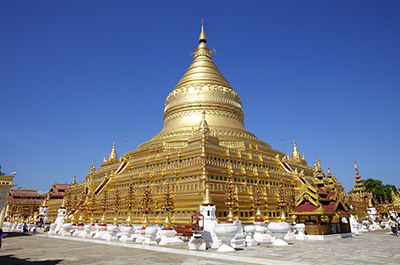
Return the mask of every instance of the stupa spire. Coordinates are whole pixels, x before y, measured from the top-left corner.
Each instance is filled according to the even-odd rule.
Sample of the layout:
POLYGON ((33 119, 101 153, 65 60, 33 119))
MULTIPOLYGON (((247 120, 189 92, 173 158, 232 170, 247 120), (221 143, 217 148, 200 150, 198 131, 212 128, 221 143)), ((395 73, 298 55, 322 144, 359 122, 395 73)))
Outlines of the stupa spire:
POLYGON ((328 178, 332 178, 332 176, 329 164, 328 165, 328 172, 327 176, 328 178))
POLYGON ((291 160, 295 160, 293 161, 299 162, 301 161, 301 157, 299 152, 297 148, 296 142, 294 139, 294 144, 292 153, 291 160))
POLYGON ((363 182, 362 181, 361 176, 359 174, 358 168, 356 162, 356 160, 354 160, 355 166, 355 181, 353 191, 360 193, 362 193, 366 191, 366 189, 363 182))
POLYGON ((117 159, 118 159, 117 156, 115 149, 115 142, 114 140, 112 150, 110 154, 109 159, 111 161, 117 159))
POLYGON ((66 203, 65 202, 65 197, 64 195, 60 209, 61 208, 65 208, 66 203))
POLYGON ((242 144, 243 143, 261 146, 270 149, 270 145, 257 139, 254 135, 246 130, 244 124, 244 118, 240 96, 234 91, 212 60, 213 49, 209 48, 206 43, 207 41, 203 23, 202 23, 199 38, 199 42, 193 53, 193 60, 188 68, 173 90, 168 96, 165 102, 164 113, 163 118, 164 122, 162 130, 150 140, 138 146, 138 149, 148 148, 162 144, 167 143, 171 146, 178 147, 186 144, 189 139, 194 136, 192 128, 197 128, 202 119, 202 111, 205 110, 207 114, 207 123, 212 130, 218 132, 220 141, 227 146, 237 146, 236 143, 242 144))
POLYGON ((356 160, 354 160, 355 166, 355 171, 356 175, 359 175, 358 166, 357 168, 356 160))
POLYGON ((202 23, 201 32, 199 38, 199 43, 203 42, 206 43, 206 36, 204 30, 204 21, 202 18, 202 23))

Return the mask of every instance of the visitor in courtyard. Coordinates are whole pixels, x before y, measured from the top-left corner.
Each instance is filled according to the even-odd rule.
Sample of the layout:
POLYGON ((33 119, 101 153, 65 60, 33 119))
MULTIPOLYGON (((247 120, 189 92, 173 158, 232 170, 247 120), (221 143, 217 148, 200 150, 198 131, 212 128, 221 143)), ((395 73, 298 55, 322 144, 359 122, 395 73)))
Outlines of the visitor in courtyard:
POLYGON ((2 246, 2 243, 3 231, 0 227, 0 250, 2 246))
POLYGON ((26 233, 28 232, 28 227, 26 223, 24 223, 23 228, 23 232, 26 233))
POLYGON ((392 232, 394 236, 398 236, 398 224, 396 220, 395 220, 393 216, 391 216, 389 222, 389 224, 392 230, 392 232))
POLYGON ((398 228, 398 232, 400 229, 400 215, 397 215, 397 220, 398 228))

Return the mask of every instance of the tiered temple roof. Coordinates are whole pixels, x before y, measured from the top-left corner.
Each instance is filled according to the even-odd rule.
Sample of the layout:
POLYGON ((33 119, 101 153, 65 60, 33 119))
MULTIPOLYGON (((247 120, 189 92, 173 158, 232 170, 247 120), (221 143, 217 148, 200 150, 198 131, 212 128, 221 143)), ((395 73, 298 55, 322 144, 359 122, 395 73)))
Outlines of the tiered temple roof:
MULTIPOLYGON (((328 173, 327 177, 322 170, 319 158, 317 163, 315 163, 314 172, 314 183, 307 182, 299 190, 292 213, 298 216, 300 222, 309 223, 309 226, 306 225, 306 231, 308 228, 308 233, 315 234, 330 234, 339 231, 332 228, 334 223, 341 223, 341 217, 348 217, 352 211, 347 197, 343 187, 330 172, 330 168, 328 166, 328 173), (313 229, 313 224, 318 225, 318 229, 313 229)), ((346 231, 348 228, 348 224, 342 224, 342 230, 346 231)))

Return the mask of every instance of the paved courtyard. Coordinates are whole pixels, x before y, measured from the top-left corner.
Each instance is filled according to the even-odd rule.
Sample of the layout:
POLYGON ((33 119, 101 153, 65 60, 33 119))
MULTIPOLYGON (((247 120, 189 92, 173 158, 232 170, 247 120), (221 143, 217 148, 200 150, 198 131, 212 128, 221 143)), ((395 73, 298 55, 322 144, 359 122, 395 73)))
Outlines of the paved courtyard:
POLYGON ((271 243, 263 243, 259 246, 249 247, 231 254, 221 254, 212 249, 205 251, 189 251, 187 244, 175 246, 145 246, 133 243, 127 244, 88 239, 35 236, 12 234, 3 240, 3 247, 0 251, 0 264, 45 264, 49 265, 58 264, 94 264, 101 265, 116 264, 182 264, 186 265, 193 264, 277 264, 400 264, 400 237, 392 237, 388 231, 379 231, 366 233, 356 237, 321 241, 290 241, 290 246, 280 247, 271 246, 271 243))

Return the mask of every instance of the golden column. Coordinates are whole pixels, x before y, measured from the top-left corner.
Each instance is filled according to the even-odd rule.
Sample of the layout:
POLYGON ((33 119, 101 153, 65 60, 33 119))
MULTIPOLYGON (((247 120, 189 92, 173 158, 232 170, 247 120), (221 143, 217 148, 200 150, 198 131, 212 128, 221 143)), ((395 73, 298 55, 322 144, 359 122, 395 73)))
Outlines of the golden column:
POLYGON ((233 173, 231 164, 229 162, 228 171, 229 169, 228 177, 226 185, 226 199, 225 203, 229 208, 229 212, 228 216, 227 223, 233 223, 234 219, 233 220, 232 207, 233 207, 237 204, 237 200, 235 195, 234 193, 235 189, 232 178, 232 173, 233 173))
POLYGON ((132 175, 130 178, 129 189, 128 193, 127 204, 129 212, 128 213, 128 217, 126 221, 127 225, 130 226, 132 225, 132 208, 135 206, 134 203, 133 199, 134 193, 132 181, 132 175))
POLYGON ((164 202, 163 203, 162 208, 165 212, 165 217, 164 226, 163 230, 171 230, 171 223, 170 216, 169 212, 173 210, 174 208, 174 204, 172 199, 172 195, 170 193, 170 186, 168 185, 166 194, 164 198, 164 202))
POLYGON ((280 186, 279 184, 278 201, 278 205, 281 210, 281 216, 280 218, 281 222, 285 222, 286 220, 285 212, 285 208, 287 204, 285 200, 283 186, 283 180, 281 177, 280 186))
POLYGON ((148 186, 146 186, 143 191, 143 193, 141 201, 141 205, 140 209, 144 215, 144 219, 142 223, 143 227, 147 227, 149 223, 148 220, 148 213, 152 211, 151 210, 150 206, 153 200, 151 194, 151 188, 148 186))

